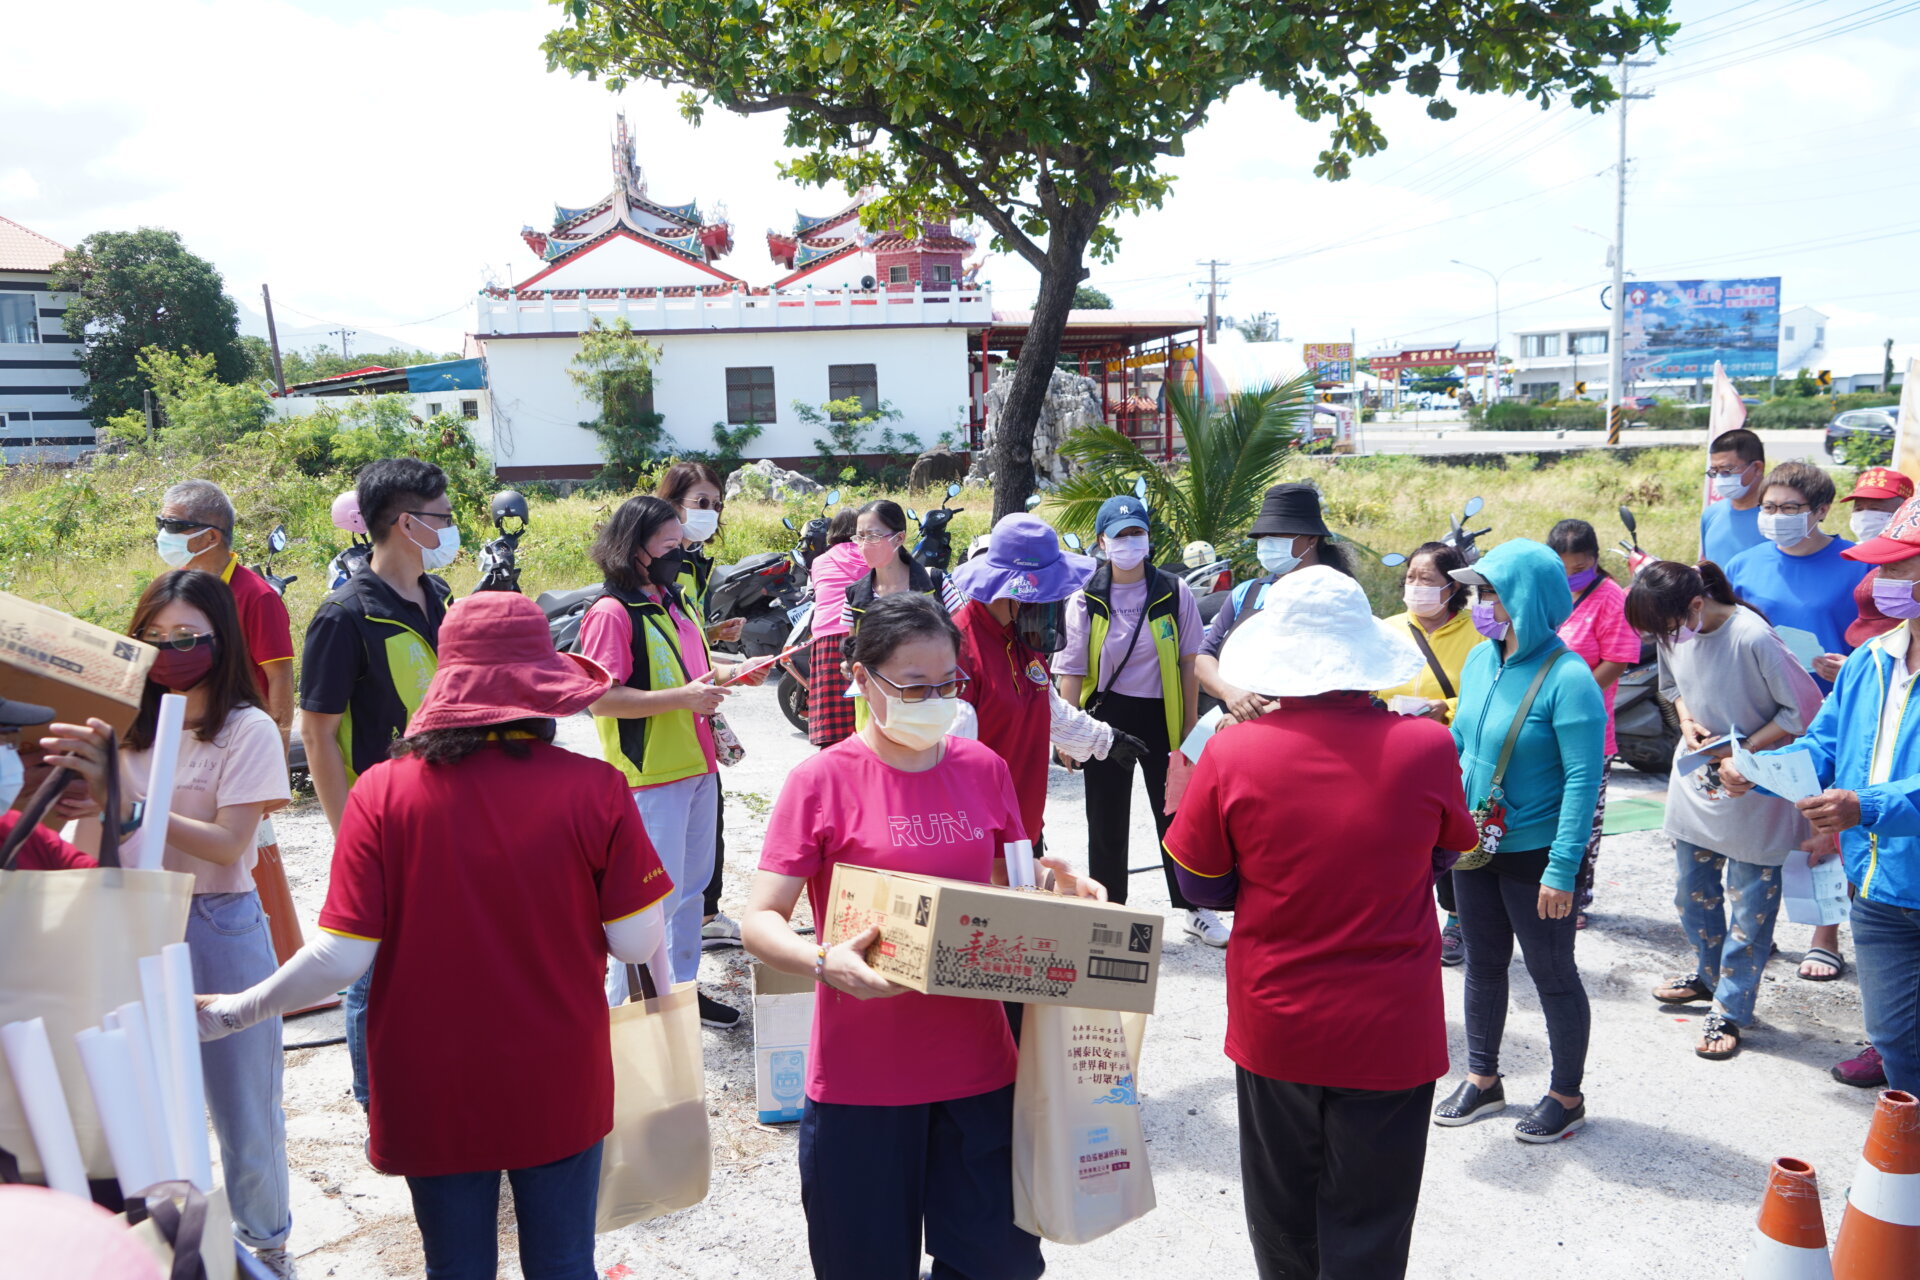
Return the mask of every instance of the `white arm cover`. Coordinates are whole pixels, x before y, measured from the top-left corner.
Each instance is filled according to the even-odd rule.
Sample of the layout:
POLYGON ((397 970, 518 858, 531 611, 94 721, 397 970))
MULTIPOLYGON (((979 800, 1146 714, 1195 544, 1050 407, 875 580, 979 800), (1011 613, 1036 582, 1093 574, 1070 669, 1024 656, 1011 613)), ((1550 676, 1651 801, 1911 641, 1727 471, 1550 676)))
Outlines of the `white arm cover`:
POLYGON ((322 930, 279 970, 243 993, 221 995, 197 1014, 201 1042, 217 1040, 289 1011, 314 1005, 353 982, 371 967, 378 949, 379 941, 346 937, 322 930))
POLYGON ((641 911, 604 925, 608 952, 618 961, 624 964, 645 964, 652 956, 664 937, 664 911, 659 903, 641 911))
POLYGON ((960 699, 956 712, 955 721, 948 731, 948 736, 978 740, 978 713, 971 703, 960 699))
POLYGON ((1070 758, 1081 763, 1092 757, 1104 759, 1113 742, 1113 728, 1069 703, 1055 690, 1049 689, 1051 743, 1070 758))

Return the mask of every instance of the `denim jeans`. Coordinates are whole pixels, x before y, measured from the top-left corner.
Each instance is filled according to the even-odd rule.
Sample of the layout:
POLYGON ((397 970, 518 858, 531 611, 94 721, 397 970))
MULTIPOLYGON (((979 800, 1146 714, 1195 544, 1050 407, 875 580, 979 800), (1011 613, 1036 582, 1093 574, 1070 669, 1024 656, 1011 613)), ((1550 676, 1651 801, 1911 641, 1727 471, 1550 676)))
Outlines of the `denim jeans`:
POLYGON ((368 1000, 373 972, 371 966, 347 989, 342 1002, 346 1040, 352 1075, 352 1096, 364 1112, 369 1106, 368 1074, 366 1041, 368 1000))
POLYGON ((1574 959, 1575 915, 1541 920, 1538 913, 1539 883, 1484 869, 1452 872, 1457 910, 1465 944, 1465 1025, 1471 1073, 1497 1076, 1509 1000, 1509 971, 1516 939, 1540 998, 1550 1043, 1552 1092, 1580 1096, 1591 1025, 1590 1004, 1574 959))
MULTIPOLYGON (((289 1180, 282 1101, 282 1023, 276 1016, 226 1038, 200 1045, 206 1100, 220 1148, 222 1169, 237 1236, 254 1249, 282 1246, 290 1230, 289 1180)), ((193 897, 186 932, 196 993, 217 994, 241 992, 270 976, 278 967, 265 915, 256 893, 200 893, 193 897)))
MULTIPOLYGON (((719 787, 717 774, 711 773, 632 793, 645 830, 673 887, 664 905, 667 944, 675 984, 696 980, 702 951, 701 933, 706 890, 713 873, 717 849, 719 787)), ((610 964, 607 985, 610 1005, 624 1003, 628 996, 625 966, 610 964)))
POLYGON ((1676 839, 1676 904, 1684 932, 1696 951, 1696 972, 1714 991, 1714 998, 1724 1016, 1743 1029, 1749 1026, 1781 907, 1781 869, 1745 863, 1676 839))
MULTIPOLYGON (((602 1148, 599 1142, 579 1153, 544 1165, 505 1171, 512 1190, 520 1251, 519 1267, 524 1280, 595 1280, 594 1233, 602 1148)), ((496 1280, 500 1170, 406 1178, 422 1240, 428 1280, 496 1280)))
POLYGON ((1881 1055, 1890 1088, 1912 1092, 1920 1091, 1920 910, 1889 906, 1858 895, 1852 904, 1851 923, 1867 1035, 1881 1055))

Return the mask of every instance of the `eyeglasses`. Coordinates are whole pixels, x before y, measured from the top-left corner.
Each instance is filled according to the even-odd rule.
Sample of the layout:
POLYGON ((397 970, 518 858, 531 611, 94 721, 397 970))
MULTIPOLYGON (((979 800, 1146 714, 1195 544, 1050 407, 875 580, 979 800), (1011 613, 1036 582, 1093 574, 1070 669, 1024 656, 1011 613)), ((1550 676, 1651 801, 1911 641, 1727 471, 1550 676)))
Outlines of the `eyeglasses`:
POLYGON ((203 644, 211 644, 214 639, 213 635, 197 633, 186 627, 179 627, 170 632, 162 632, 154 628, 148 628, 137 637, 145 642, 156 647, 170 648, 180 651, 191 650, 203 644))
POLYGON ((863 531, 854 533, 853 540, 860 543, 876 543, 889 541, 903 536, 904 531, 877 532, 869 531, 863 531))
POLYGON ((163 517, 156 517, 154 522, 158 531, 173 534, 191 533, 197 530, 211 529, 225 533, 230 532, 225 527, 198 521, 163 517))
POLYGON ((1753 464, 1747 464, 1730 468, 1721 468, 1709 467, 1704 474, 1711 479, 1736 477, 1746 470, 1753 464))
POLYGON ((452 512, 443 512, 419 510, 404 510, 403 513, 411 515, 417 518, 429 518, 447 522, 440 527, 444 528, 450 526, 454 521, 454 516, 452 512))
POLYGON ((1760 508, 1761 513, 1767 515, 1794 515, 1812 510, 1811 505, 1805 502, 1784 504, 1763 503, 1760 508))
POLYGON ((913 704, 924 702, 930 699, 951 699, 959 697, 970 683, 971 677, 957 666, 955 679, 937 684, 900 685, 876 670, 869 669, 869 674, 890 686, 896 691, 903 703, 913 704))
POLYGON ((1499 600, 1498 593, 1489 588, 1473 587, 1471 590, 1470 603, 1477 606, 1497 604, 1499 600))

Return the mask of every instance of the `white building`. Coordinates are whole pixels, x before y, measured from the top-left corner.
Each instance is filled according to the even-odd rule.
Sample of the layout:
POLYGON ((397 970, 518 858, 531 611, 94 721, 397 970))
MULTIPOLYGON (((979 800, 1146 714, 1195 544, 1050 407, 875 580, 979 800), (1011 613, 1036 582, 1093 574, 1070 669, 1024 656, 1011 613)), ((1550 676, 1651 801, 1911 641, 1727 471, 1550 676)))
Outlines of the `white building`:
POLYGON ((67 335, 62 319, 69 296, 52 292, 48 286, 53 266, 66 254, 66 247, 0 216, 0 451, 6 462, 73 459, 97 442, 90 416, 78 394, 84 390, 85 378, 78 365, 78 337, 67 335))
MULTIPOLYGON (((1523 327, 1511 330, 1502 344, 1512 363, 1511 396, 1535 400, 1574 399, 1605 400, 1609 393, 1609 317, 1601 312, 1585 320, 1523 327), (1584 393, 1576 389, 1584 382, 1584 393)), ((1801 306, 1781 311, 1777 365, 1781 377, 1789 377, 1802 368, 1819 369, 1827 358, 1826 315, 1811 307, 1801 306)), ((1629 393, 1683 395, 1693 387, 1693 380, 1644 380, 1629 388, 1629 393)))

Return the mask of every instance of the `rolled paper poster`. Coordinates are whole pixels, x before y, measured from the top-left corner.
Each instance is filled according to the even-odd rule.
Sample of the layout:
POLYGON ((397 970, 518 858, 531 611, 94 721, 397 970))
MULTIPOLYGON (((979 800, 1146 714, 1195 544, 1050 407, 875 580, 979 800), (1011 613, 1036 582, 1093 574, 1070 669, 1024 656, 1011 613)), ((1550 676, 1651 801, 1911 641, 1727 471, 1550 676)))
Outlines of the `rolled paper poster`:
POLYGON ((113 1162, 123 1197, 131 1199, 167 1178, 152 1146, 136 1080, 136 1071, 126 1029, 91 1028, 75 1033, 75 1042, 113 1162))
POLYGON ((160 1112, 166 1131, 166 1162, 173 1178, 190 1180, 192 1167, 190 1156, 191 1145, 184 1117, 179 1114, 178 1091, 174 1081, 177 1065, 171 1043, 174 1024, 168 1010, 165 963, 161 955, 140 957, 138 964, 151 1051, 156 1071, 160 1112))
POLYGON ((185 1144, 184 1173, 203 1192, 214 1190, 196 1009, 189 946, 185 943, 172 943, 162 949, 168 1018, 168 1051, 172 1059, 171 1078, 176 1144, 184 1137, 185 1144))
POLYGON ((84 1198, 90 1198, 87 1175, 43 1019, 36 1018, 0 1026, 0 1042, 49 1188, 84 1198))
POLYGON ((1034 854, 1031 841, 1022 840, 1008 842, 1005 848, 1005 858, 1009 887, 1031 889, 1036 887, 1034 854))
POLYGON ((142 836, 136 866, 145 869, 162 868, 180 743, 183 731, 186 700, 183 695, 166 694, 161 697, 151 753, 151 764, 146 792, 147 804, 141 830, 142 836))
POLYGON ((125 1033, 130 1068, 141 1120, 145 1130, 147 1146, 157 1170, 154 1181, 179 1180, 184 1173, 173 1161, 167 1103, 145 1006, 137 1002, 122 1006, 111 1015, 125 1033))

